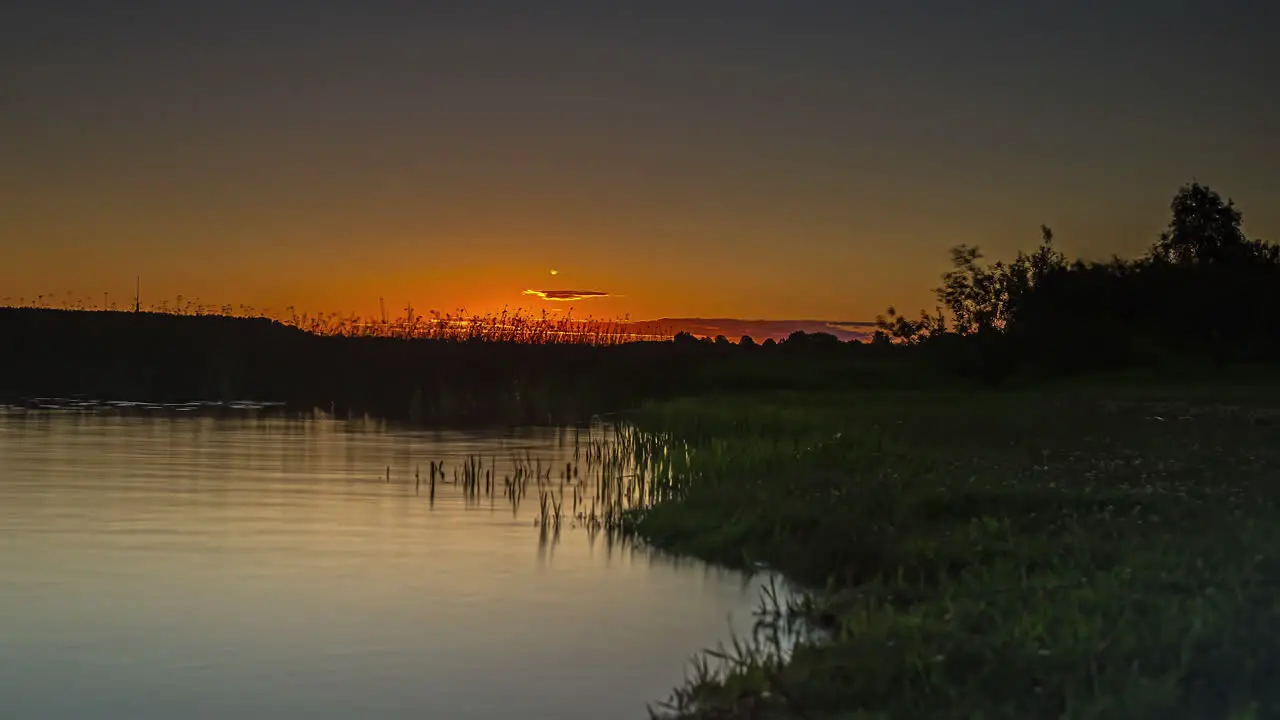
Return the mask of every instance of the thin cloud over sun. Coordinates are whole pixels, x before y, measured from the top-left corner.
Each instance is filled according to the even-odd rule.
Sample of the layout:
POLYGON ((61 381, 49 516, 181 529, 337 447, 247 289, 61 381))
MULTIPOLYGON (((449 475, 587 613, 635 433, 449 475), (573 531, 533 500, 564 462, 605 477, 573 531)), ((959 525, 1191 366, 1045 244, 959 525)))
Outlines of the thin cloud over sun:
POLYGON ((556 301, 572 301, 595 298, 608 297, 610 293, 592 290, 540 290, 526 289, 523 294, 538 297, 545 300, 556 301))

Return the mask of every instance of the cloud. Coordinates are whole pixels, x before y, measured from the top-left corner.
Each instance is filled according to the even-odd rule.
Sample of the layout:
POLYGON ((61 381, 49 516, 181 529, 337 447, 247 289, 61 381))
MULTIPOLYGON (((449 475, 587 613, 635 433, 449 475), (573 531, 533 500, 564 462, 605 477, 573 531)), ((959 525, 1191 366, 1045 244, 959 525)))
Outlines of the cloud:
POLYGON ((857 334, 859 333, 872 332, 878 327, 877 323, 868 321, 837 321, 826 323, 829 332, 833 330, 857 334))
POLYGON ((606 297, 611 293, 593 290, 538 290, 528 289, 524 291, 524 295, 532 295, 545 300, 556 301, 572 301, 595 298, 606 297))
POLYGON ((714 337, 722 334, 734 341, 747 334, 757 341, 768 339, 782 340, 796 330, 808 333, 823 332, 834 335, 842 341, 855 340, 868 341, 875 330, 875 323, 866 321, 782 320, 761 320, 726 318, 690 318, 686 317, 632 322, 627 325, 634 332, 669 337, 680 331, 688 332, 699 337, 714 337))

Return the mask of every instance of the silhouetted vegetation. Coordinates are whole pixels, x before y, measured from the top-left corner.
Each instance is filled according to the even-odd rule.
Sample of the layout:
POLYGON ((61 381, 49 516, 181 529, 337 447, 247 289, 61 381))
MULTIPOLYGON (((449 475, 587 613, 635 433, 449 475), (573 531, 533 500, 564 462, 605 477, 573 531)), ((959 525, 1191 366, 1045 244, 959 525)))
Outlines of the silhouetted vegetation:
MULTIPOLYGON (((544 332, 525 331, 510 341, 498 332, 445 335, 316 333, 275 320, 211 314, 0 308, 0 402, 14 403, 41 397, 74 397, 166 403, 199 400, 278 401, 303 412, 318 408, 341 415, 365 413, 419 424, 558 424, 583 422, 595 415, 637 406, 644 401, 707 392, 850 387, 899 374, 885 364, 893 358, 866 359, 859 373, 846 372, 859 348, 838 343, 810 345, 801 338, 757 348, 681 335, 673 341, 588 342, 552 335, 552 341, 535 342, 544 332)), ((492 325, 480 324, 469 327, 494 330, 492 325)))
POLYGON ((571 309, 563 314, 517 310, 488 314, 467 313, 464 309, 449 313, 434 311, 419 313, 409 304, 397 318, 384 311, 376 317, 364 317, 357 314, 324 313, 310 314, 288 306, 282 311, 245 305, 211 305, 179 295, 172 304, 167 300, 144 305, 138 298, 126 308, 104 297, 102 304, 67 294, 48 293, 31 298, 3 297, 0 307, 13 308, 118 312, 127 310, 167 316, 236 318, 256 320, 268 319, 287 327, 318 335, 358 338, 390 338, 410 340, 485 341, 500 343, 610 345, 639 341, 665 340, 668 336, 638 333, 624 320, 603 320, 592 317, 576 318, 571 309))
POLYGON ((1168 228, 1143 256, 1129 260, 1113 257, 1106 262, 1070 261, 1055 247, 1051 230, 1043 228, 1042 244, 1031 254, 1019 253, 1013 261, 983 265, 980 249, 963 245, 952 249, 952 267, 936 292, 942 309, 913 321, 891 310, 879 323, 882 337, 931 355, 938 368, 995 382, 1019 375, 1035 377, 1085 374, 1098 371, 1191 364, 1208 368, 1227 363, 1252 363, 1276 360, 1280 344, 1280 246, 1245 237, 1240 210, 1208 187, 1194 182, 1180 189, 1171 203, 1172 216, 1168 228))
POLYGON ((50 310, 48 297, 0 311, 0 399, 76 395, 135 400, 241 399, 274 401, 430 423, 577 422, 649 400, 707 393, 895 387, 935 388, 948 377, 999 383, 1133 369, 1193 368, 1200 375, 1215 367, 1272 361, 1280 347, 1280 247, 1244 236, 1241 211, 1207 187, 1193 182, 1176 193, 1168 230, 1140 258, 1069 262, 1046 227, 1039 247, 1008 262, 985 263, 978 247, 952 248, 952 266, 936 292, 940 306, 913 319, 889 309, 871 343, 841 342, 833 334, 794 332, 782 342, 699 338, 682 331, 670 341, 630 335, 624 324, 507 312, 494 316, 416 314, 410 306, 401 319, 298 315, 290 310, 272 319, 253 317, 254 308, 206 307, 191 299, 155 312, 79 311, 81 303, 50 310))
POLYGON ((528 343, 487 340, 448 340, 314 334, 265 319, 149 313, 0 309, 0 397, 11 402, 29 397, 84 397, 170 402, 197 399, 282 401, 297 409, 333 409, 338 415, 369 413, 393 419, 427 423, 517 423, 576 422, 655 394, 680 361, 669 345, 642 342, 603 347, 578 343, 528 343))

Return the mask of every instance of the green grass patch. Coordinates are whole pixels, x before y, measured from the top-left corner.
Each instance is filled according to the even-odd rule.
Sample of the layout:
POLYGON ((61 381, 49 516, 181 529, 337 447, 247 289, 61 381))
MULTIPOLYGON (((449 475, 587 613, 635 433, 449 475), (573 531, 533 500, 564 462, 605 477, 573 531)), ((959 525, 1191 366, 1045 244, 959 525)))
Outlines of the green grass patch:
POLYGON ((1263 394, 1234 393, 1226 403, 1205 392, 1137 391, 1117 395, 1097 389, 1074 388, 1069 392, 781 394, 764 398, 705 398, 654 405, 635 417, 638 426, 688 442, 690 459, 675 469, 673 498, 629 517, 628 530, 661 547, 736 567, 772 566, 807 589, 800 611, 829 636, 801 644, 785 663, 748 644, 720 657, 722 670, 707 666, 674 695, 666 716, 684 718, 1235 718, 1280 716, 1280 519, 1275 502, 1280 489, 1280 430, 1263 394))

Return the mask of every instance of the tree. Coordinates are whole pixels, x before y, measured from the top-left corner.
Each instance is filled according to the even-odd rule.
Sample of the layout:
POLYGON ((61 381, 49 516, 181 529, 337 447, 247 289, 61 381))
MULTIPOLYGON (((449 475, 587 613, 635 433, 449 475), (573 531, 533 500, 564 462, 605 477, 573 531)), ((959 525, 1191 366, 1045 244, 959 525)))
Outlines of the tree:
POLYGON ((794 350, 803 349, 809 347, 809 337, 807 333, 801 330, 797 330, 790 333, 781 343, 782 347, 794 350))
MULTIPOLYGON (((1037 286, 1056 274, 1064 272, 1068 267, 1068 261, 1065 255, 1053 245, 1053 231, 1047 226, 1041 225, 1042 243, 1031 256, 1025 256, 1029 270, 1029 276, 1032 287, 1037 286)), ((1023 256, 1020 252, 1018 258, 1022 260, 1023 256)))
POLYGON ((873 341, 877 340, 879 335, 885 335, 883 342, 895 341, 912 345, 937 337, 946 332, 947 327, 945 316, 941 308, 936 308, 936 315, 932 316, 922 311, 919 320, 912 321, 904 315, 899 315, 893 306, 887 308, 887 316, 881 315, 876 318, 877 331, 873 341))
POLYGON ((951 249, 953 270, 943 274, 943 285, 935 290, 938 300, 951 311, 955 332, 963 335, 982 334, 1003 330, 1015 320, 1019 303, 1046 279, 1066 269, 1066 258, 1053 244, 1053 232, 1046 226, 1041 226, 1042 240, 1040 247, 1030 255, 1020 251, 1010 264, 999 261, 988 267, 978 263, 984 257, 977 246, 959 245, 951 249))
POLYGON ((997 379, 1017 370, 1056 373, 1156 364, 1175 356, 1220 362, 1280 358, 1280 245, 1245 238, 1240 210, 1206 186, 1194 182, 1180 188, 1169 205, 1173 215, 1166 230, 1142 257, 1130 260, 1114 256, 1107 262, 1069 262, 1053 243, 1053 232, 1042 226, 1042 243, 1032 254, 1019 252, 1011 262, 984 263, 980 249, 962 244, 951 249, 951 267, 935 291, 953 326, 948 332, 942 312, 913 321, 889 308, 887 316, 878 317, 873 344, 930 344, 928 355, 955 371, 997 379))
POLYGON ((1172 217, 1167 229, 1150 250, 1150 257, 1155 260, 1184 265, 1231 262, 1256 253, 1253 244, 1247 241, 1242 229, 1242 214, 1231 199, 1226 200, 1207 186, 1193 182, 1180 188, 1171 202, 1172 217))
POLYGON ((673 336, 673 343, 678 346, 691 346, 700 344, 700 340, 690 333, 686 331, 682 331, 673 336))
POLYGON ((834 334, 820 331, 808 334, 807 345, 815 349, 830 350, 841 346, 839 338, 834 334))

